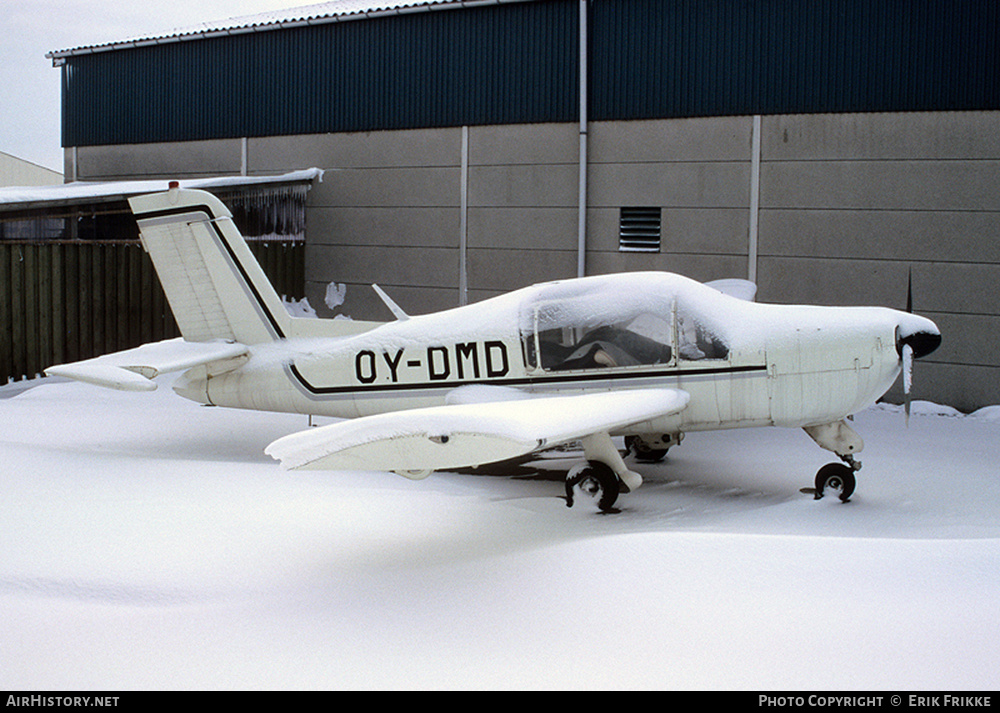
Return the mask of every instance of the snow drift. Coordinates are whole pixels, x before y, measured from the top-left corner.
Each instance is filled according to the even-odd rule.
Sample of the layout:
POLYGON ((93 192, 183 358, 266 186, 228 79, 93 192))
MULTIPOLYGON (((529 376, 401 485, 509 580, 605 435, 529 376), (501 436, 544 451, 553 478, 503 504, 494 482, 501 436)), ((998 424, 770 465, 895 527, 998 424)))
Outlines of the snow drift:
POLYGON ((0 387, 0 642, 0 686, 10 689, 481 688, 520 689, 988 689, 996 687, 1000 634, 995 602, 1000 580, 1000 502, 997 498, 1000 424, 994 409, 964 418, 916 401, 908 429, 899 407, 877 407, 859 414, 854 425, 868 442, 858 491, 851 503, 812 499, 799 492, 826 457, 802 432, 776 429, 690 434, 662 465, 640 467, 647 484, 620 502, 623 512, 612 516, 563 505, 559 458, 462 474, 438 473, 418 483, 380 472, 287 473, 261 451, 268 442, 305 427, 305 417, 204 408, 175 397, 168 387, 137 395, 48 380, 34 388, 0 387))

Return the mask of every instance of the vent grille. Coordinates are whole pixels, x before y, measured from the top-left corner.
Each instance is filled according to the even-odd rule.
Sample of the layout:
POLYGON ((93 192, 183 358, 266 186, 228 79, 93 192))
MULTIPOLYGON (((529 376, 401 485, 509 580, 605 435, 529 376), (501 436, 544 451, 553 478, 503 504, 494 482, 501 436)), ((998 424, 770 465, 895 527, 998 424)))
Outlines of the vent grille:
POLYGON ((661 245, 661 209, 657 207, 622 207, 620 211, 619 244, 619 252, 659 252, 661 245))

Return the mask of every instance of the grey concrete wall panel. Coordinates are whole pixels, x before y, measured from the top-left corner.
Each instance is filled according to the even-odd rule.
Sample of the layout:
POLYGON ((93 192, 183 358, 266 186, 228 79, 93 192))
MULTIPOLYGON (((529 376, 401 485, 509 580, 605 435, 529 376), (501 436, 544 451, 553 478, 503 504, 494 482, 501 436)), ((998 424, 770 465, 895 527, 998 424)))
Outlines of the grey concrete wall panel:
POLYGON ((832 160, 828 161, 798 161, 764 162, 761 168, 761 205, 769 207, 802 208, 945 210, 1000 210, 1000 193, 995 189, 1000 175, 1000 160, 952 161, 920 160, 832 160))
POLYGON ((427 207, 431 206, 456 208, 460 205, 459 168, 433 167, 429 168, 397 168, 341 169, 328 171, 315 195, 310 195, 310 204, 328 207, 427 207))
POLYGON ((765 116, 762 123, 762 159, 772 161, 790 160, 885 159, 934 159, 938 160, 1000 158, 1000 112, 992 111, 947 113, 899 113, 789 115, 765 116))
MULTIPOLYGON (((914 307, 940 313, 987 315, 1000 316, 1000 264, 946 263, 921 263, 914 267, 914 307), (918 293, 917 275, 922 278, 918 293)), ((1000 366, 1000 342, 994 352, 996 363, 1000 366)), ((993 336, 1000 336, 999 331, 993 336)))
MULTIPOLYGON (((470 249, 504 247, 513 250, 545 251, 550 250, 576 251, 577 211, 575 207, 549 208, 478 207, 468 210, 468 244, 470 249)), ((452 235, 458 233, 457 225, 452 235)))
POLYGON ((329 282, 345 283, 349 288, 346 303, 335 311, 361 319, 385 319, 385 309, 369 286, 374 282, 408 296, 413 313, 453 307, 457 304, 461 145, 461 129, 429 129, 378 132, 274 137, 248 140, 248 162, 251 170, 290 170, 304 166, 318 166, 326 170, 323 182, 315 184, 309 195, 307 285, 310 302, 322 317, 333 316, 323 301, 329 282))
POLYGON ((588 255, 588 269, 593 274, 603 274, 652 270, 674 272, 701 281, 746 276, 746 256, 682 254, 661 253, 657 254, 602 252, 588 255))
POLYGON ((760 213, 761 253, 770 256, 791 256, 800 255, 831 258, 861 258, 909 261, 1000 262, 1000 212, 897 210, 780 209, 768 208, 760 213))
POLYGON ((579 145, 579 128, 577 124, 556 123, 549 124, 469 126, 469 166, 556 164, 572 163, 576 161, 579 145))
MULTIPOLYGON (((905 306, 908 269, 906 264, 892 261, 821 259, 803 255, 794 257, 762 257, 758 264, 758 296, 761 301, 789 304, 812 304, 841 306, 878 305, 901 309, 905 306)), ((914 290, 919 290, 915 283, 914 290)))
POLYGON ((311 206, 308 215, 308 233, 310 245, 335 245, 358 246, 373 245, 405 247, 455 248, 457 244, 460 222, 458 208, 425 207, 311 206))
POLYGON ((1000 314, 965 314, 927 313, 936 320, 943 334, 948 335, 948 339, 942 341, 941 348, 926 359, 935 363, 983 367, 1000 368, 1000 353, 998 353, 996 335, 1000 333, 1000 314))
POLYGON ((505 292, 540 282, 575 277, 576 273, 576 252, 547 250, 541 251, 507 250, 503 249, 475 249, 468 252, 470 286, 475 285, 475 289, 497 292, 505 292))
POLYGON ((591 164, 610 163, 658 163, 680 161, 748 161, 751 147, 751 122, 746 116, 677 119, 669 121, 654 120, 604 122, 600 121, 590 122, 588 129, 588 151, 591 164))
POLYGON ((576 164, 498 165, 469 167, 469 205, 477 207, 552 207, 557 208, 577 205, 578 191, 578 168, 576 164))
POLYGON ((673 271, 699 279, 746 276, 752 120, 747 117, 715 117, 666 121, 592 122, 589 133, 588 250, 587 273, 600 273, 655 269, 673 271), (659 254, 632 254, 618 252, 620 208, 627 206, 661 206, 661 249, 659 254))
MULTIPOLYGON (((912 397, 952 406, 961 411, 968 413, 987 405, 994 405, 1000 403, 1000 380, 996 367, 990 367, 960 364, 930 363, 921 360, 915 366, 912 397)), ((901 386, 898 382, 887 395, 886 400, 896 403, 901 403, 903 398, 901 386)))
POLYGON ((375 283, 385 286, 415 286, 457 289, 458 254, 456 249, 419 247, 414 248, 372 245, 342 246, 317 246, 310 254, 310 259, 306 267, 306 280, 316 282, 351 282, 369 285, 375 283))
POLYGON ((355 168, 382 168, 459 166, 461 154, 461 129, 422 129, 414 130, 298 135, 248 139, 249 166, 251 170, 289 171, 308 166, 317 166, 332 170, 355 168))
POLYGON ((217 141, 198 141, 164 144, 144 144, 79 147, 77 151, 77 179, 86 181, 146 179, 153 177, 176 176, 180 178, 191 178, 226 175, 239 175, 241 168, 241 143, 238 139, 217 141))
POLYGON ((686 208, 697 207, 730 208, 736 206, 747 208, 749 204, 749 163, 723 162, 673 162, 667 163, 606 164, 591 165, 589 172, 590 206, 598 207, 647 205, 686 208))

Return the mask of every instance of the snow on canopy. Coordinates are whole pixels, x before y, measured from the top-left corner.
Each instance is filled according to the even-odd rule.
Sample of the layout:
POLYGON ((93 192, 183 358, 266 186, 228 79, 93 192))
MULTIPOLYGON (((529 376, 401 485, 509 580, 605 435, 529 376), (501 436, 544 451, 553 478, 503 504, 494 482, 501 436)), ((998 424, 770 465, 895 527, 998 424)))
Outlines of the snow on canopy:
MULTIPOLYGON (((901 336, 935 328, 926 318, 883 307, 823 307, 803 305, 779 305, 748 302, 691 279, 667 272, 639 272, 596 276, 538 284, 471 305, 383 324, 375 329, 338 342, 333 351, 375 342, 382 348, 403 348, 430 338, 466 340, 479 336, 526 335, 534 333, 540 308, 551 326, 591 328, 628 322, 648 314, 669 320, 675 309, 682 326, 686 317, 695 321, 701 329, 738 350, 762 349, 765 335, 785 334, 792 339, 799 330, 838 329, 846 338, 868 334, 875 325, 891 332, 898 327, 901 336)), ((331 343, 315 344, 314 354, 330 353, 331 343)))

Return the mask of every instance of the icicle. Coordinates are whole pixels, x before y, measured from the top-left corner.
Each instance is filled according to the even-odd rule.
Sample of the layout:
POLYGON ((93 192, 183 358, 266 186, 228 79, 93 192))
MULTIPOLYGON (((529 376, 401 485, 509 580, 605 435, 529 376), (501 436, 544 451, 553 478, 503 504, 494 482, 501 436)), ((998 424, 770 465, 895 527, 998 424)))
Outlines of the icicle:
POLYGON ((913 348, 908 344, 904 344, 902 351, 903 388, 904 394, 904 407, 907 425, 908 425, 911 407, 911 397, 913 358, 913 348))
POLYGON ((306 220, 306 201, 308 186, 301 185, 253 189, 235 196, 231 199, 232 207, 239 209, 246 217, 245 237, 255 240, 304 240, 306 220))

